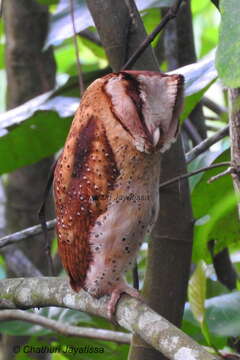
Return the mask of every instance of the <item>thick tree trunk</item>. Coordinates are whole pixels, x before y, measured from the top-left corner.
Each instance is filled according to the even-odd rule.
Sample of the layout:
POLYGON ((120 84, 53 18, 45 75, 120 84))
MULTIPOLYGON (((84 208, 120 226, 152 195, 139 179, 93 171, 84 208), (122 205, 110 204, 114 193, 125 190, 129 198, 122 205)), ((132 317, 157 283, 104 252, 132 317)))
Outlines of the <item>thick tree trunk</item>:
MULTIPOLYGON (((160 194, 161 209, 158 221, 149 245, 148 265, 144 288, 144 297, 149 305, 158 312, 167 317, 174 323, 179 325, 182 316, 185 298, 191 258, 192 236, 192 218, 188 184, 183 182, 180 188, 177 183, 160 194)), ((140 44, 146 35, 140 18, 133 0, 127 0, 114 3, 110 0, 88 0, 87 2, 97 27, 102 42, 105 48, 112 67, 114 71, 119 71, 124 62, 140 44), (114 36, 115 29, 118 35, 114 36)), ((162 181, 168 179, 186 171, 185 160, 182 145, 180 139, 164 157, 161 173, 163 174, 162 181)), ((129 358, 130 360, 163 359, 160 353, 149 347, 142 341, 134 336, 129 358)), ((134 69, 159 71, 151 48, 148 48, 134 66, 134 69)))
MULTIPOLYGON (((40 5, 37 1, 31 0, 8 0, 4 2, 4 15, 6 38, 6 63, 8 87, 7 92, 7 105, 8 109, 19 105, 32 98, 53 88, 55 83, 55 63, 52 50, 42 51, 45 38, 47 33, 49 16, 47 8, 40 5)), ((6 198, 7 202, 6 211, 7 231, 13 232, 22 228, 28 227, 38 222, 37 213, 42 197, 52 160, 51 158, 42 160, 38 163, 15 171, 9 175, 6 190, 6 198)), ((42 236, 38 236, 30 243, 22 243, 20 247, 38 269, 43 273, 47 274, 47 261, 44 249, 44 245, 42 236)), ((14 358, 12 351, 14 344, 19 344, 27 340, 24 338, 14 337, 12 338, 8 337, 5 342, 5 352, 4 359, 9 360, 14 358)), ((11 269, 13 247, 9 247, 4 252, 9 269, 11 269)), ((24 269, 18 268, 18 273, 14 276, 20 276, 24 273, 24 269)), ((46 359, 46 356, 40 358, 46 359)))

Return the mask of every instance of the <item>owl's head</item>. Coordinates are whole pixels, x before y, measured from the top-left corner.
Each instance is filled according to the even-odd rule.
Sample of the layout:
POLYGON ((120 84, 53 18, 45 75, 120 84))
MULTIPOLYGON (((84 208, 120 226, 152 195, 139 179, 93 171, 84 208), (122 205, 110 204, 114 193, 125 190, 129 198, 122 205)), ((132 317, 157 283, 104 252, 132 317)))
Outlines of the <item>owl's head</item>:
POLYGON ((181 75, 167 75, 156 72, 146 71, 123 71, 121 72, 108 75, 104 88, 107 95, 111 100, 111 109, 117 119, 131 136, 134 144, 139 151, 148 153, 157 150, 163 152, 168 149, 175 140, 177 136, 179 127, 178 117, 182 108, 183 100, 184 77, 181 75))

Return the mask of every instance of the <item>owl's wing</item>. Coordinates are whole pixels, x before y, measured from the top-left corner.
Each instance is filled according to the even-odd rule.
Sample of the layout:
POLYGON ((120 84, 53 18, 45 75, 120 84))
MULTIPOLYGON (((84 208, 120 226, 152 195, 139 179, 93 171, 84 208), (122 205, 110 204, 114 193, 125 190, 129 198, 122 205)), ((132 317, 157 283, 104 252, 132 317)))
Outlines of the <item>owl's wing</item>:
POLYGON ((60 256, 64 266, 70 277, 70 283, 74 290, 79 291, 84 284, 85 277, 91 261, 91 247, 89 241, 90 231, 96 220, 100 215, 106 211, 107 207, 109 190, 112 190, 116 179, 118 175, 118 171, 112 150, 107 138, 105 128, 98 118, 91 116, 81 126, 77 115, 75 119, 70 132, 61 157, 58 162, 55 172, 54 185, 54 191, 56 204, 57 222, 57 230, 60 256))

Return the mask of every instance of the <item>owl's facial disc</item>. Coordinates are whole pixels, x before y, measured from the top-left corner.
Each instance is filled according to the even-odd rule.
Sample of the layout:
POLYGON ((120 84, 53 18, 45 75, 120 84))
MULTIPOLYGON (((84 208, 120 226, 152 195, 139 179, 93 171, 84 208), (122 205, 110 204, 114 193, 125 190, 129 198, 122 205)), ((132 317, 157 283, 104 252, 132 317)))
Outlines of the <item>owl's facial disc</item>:
POLYGON ((138 150, 144 152, 151 152, 156 148, 163 152, 168 149, 173 141, 175 141, 178 131, 178 117, 182 107, 183 99, 183 90, 184 78, 180 75, 166 75, 155 72, 145 71, 125 71, 118 74, 109 79, 105 87, 106 92, 111 99, 112 103, 112 110, 117 118, 125 129, 132 137, 135 145, 138 150))

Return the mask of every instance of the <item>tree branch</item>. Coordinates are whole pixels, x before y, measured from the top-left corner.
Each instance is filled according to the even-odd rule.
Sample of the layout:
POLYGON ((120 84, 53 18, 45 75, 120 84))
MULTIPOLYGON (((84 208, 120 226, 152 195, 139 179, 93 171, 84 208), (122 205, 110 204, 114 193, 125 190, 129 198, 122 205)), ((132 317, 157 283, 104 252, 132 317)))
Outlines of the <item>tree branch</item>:
POLYGON ((209 166, 201 168, 191 172, 187 173, 181 175, 164 182, 160 184, 159 189, 161 189, 174 183, 195 175, 205 171, 211 170, 211 169, 224 166, 229 166, 230 164, 230 162, 223 162, 221 163, 213 164, 209 166))
POLYGON ((129 344, 131 340, 131 334, 103 329, 91 328, 76 326, 69 325, 55 320, 49 319, 41 315, 33 313, 20 310, 0 310, 0 321, 10 321, 19 320, 39 325, 59 333, 66 336, 72 336, 89 338, 116 342, 125 344, 129 344))
POLYGON ((214 101, 207 97, 203 97, 202 100, 202 104, 208 108, 212 111, 219 116, 220 116, 225 113, 226 115, 227 113, 227 109, 224 107, 214 102, 214 101))
MULTIPOLYGON (((30 237, 41 234, 43 232, 41 224, 39 224, 14 233, 3 237, 0 240, 0 248, 2 248, 8 245, 13 244, 17 242, 21 241, 30 237)), ((49 230, 53 229, 56 223, 56 219, 55 219, 48 221, 46 224, 48 230, 49 230)))
POLYGON ((192 149, 186 154, 186 159, 187 163, 190 163, 192 161, 199 155, 208 149, 214 144, 226 136, 229 135, 229 125, 228 125, 222 129, 214 134, 214 135, 206 139, 200 143, 192 149))
POLYGON ((185 130, 188 136, 192 141, 194 145, 201 143, 203 140, 194 124, 187 118, 186 118, 182 125, 184 130, 185 130))
POLYGON ((174 19, 177 15, 178 11, 183 0, 177 0, 175 4, 171 7, 163 18, 159 25, 154 29, 152 33, 148 35, 142 43, 130 57, 127 61, 123 66, 121 70, 123 70, 130 69, 148 46, 163 29, 171 19, 174 19))
POLYGON ((43 275, 41 272, 20 249, 11 246, 6 248, 1 251, 4 255, 5 259, 8 264, 8 267, 11 272, 17 276, 34 277, 42 276, 43 275))
MULTIPOLYGON (((78 293, 73 292, 66 279, 50 277, 41 277, 39 278, 28 278, 6 279, 0 281, 0 309, 28 309, 36 307, 43 307, 52 306, 63 307, 87 312, 91 314, 100 316, 108 319, 108 313, 107 309, 108 301, 108 297, 103 297, 99 299, 94 299, 86 292, 82 290, 78 293)), ((193 360, 213 360, 218 358, 210 354, 201 346, 194 341, 180 330, 150 308, 145 303, 124 294, 118 302, 116 313, 116 321, 124 328, 138 335, 147 343, 163 354, 171 359, 190 358, 193 360)))

